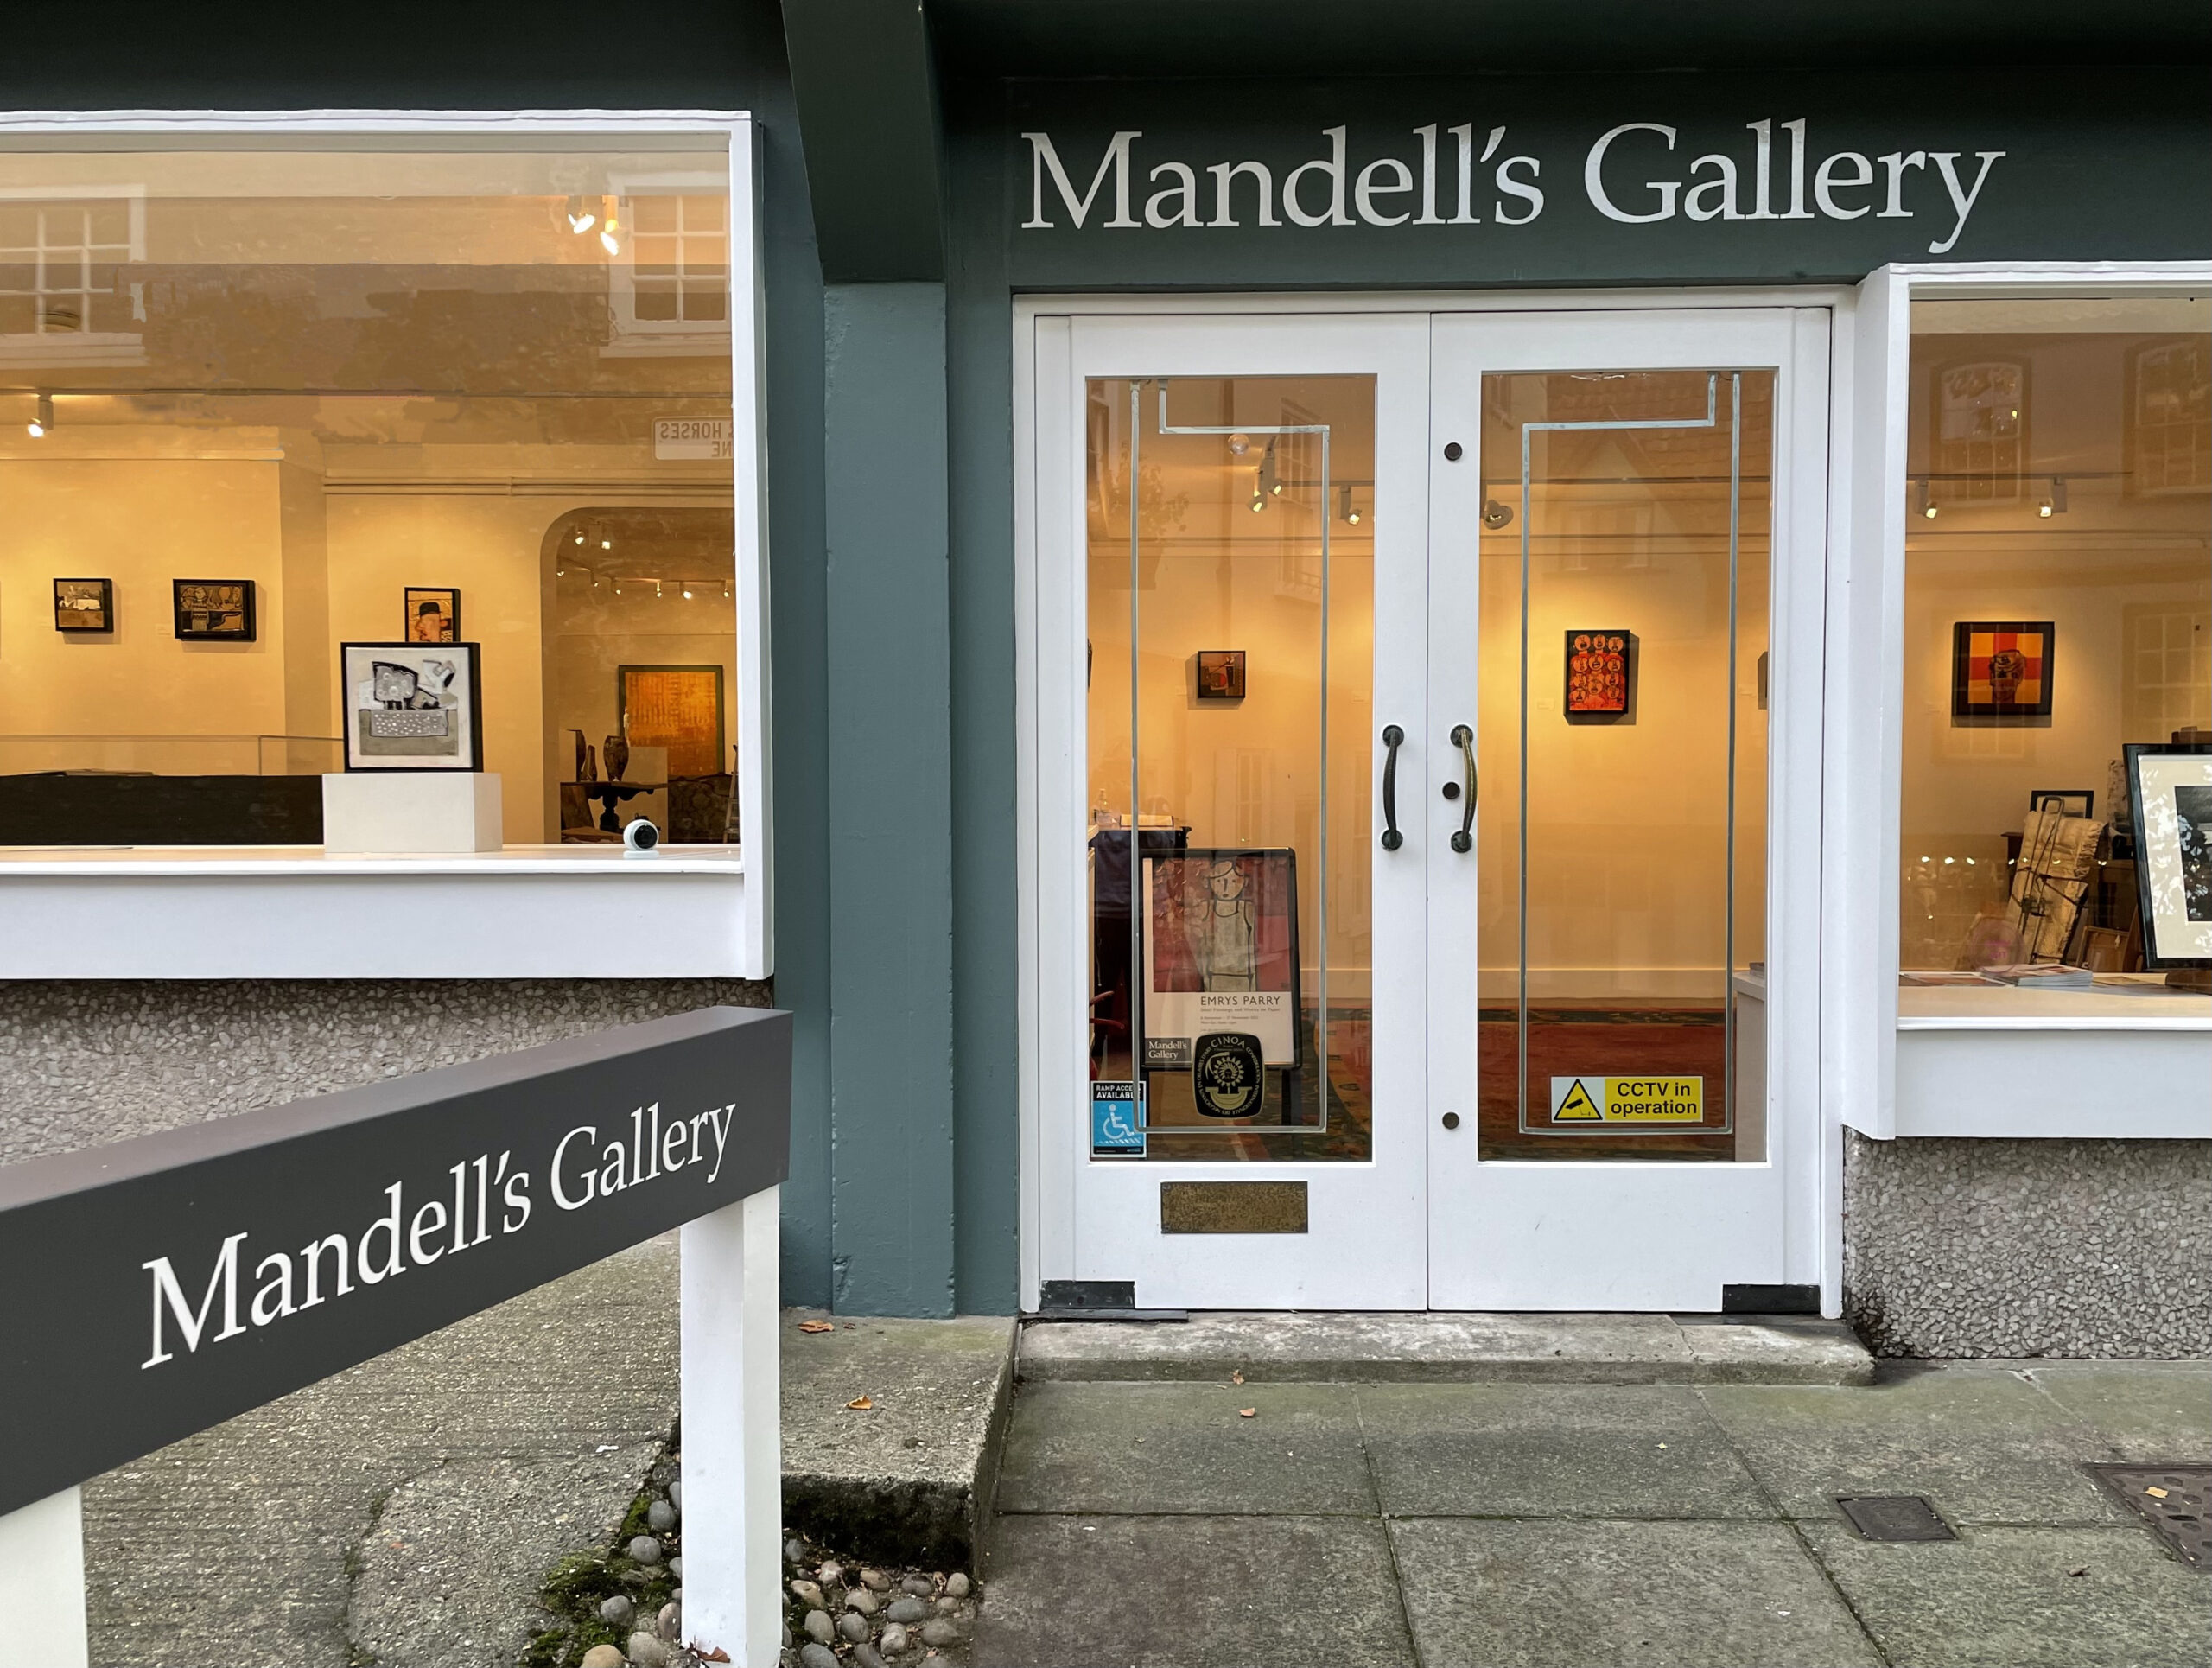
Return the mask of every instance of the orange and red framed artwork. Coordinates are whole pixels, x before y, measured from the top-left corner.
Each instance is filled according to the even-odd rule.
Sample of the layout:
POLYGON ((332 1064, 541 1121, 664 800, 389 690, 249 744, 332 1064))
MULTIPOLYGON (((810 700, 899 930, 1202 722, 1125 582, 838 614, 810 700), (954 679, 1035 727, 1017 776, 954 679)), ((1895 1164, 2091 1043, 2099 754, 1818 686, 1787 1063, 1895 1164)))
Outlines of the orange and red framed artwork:
POLYGON ((1952 716, 1957 720, 2044 717, 2052 713, 2055 634, 2054 621, 1960 621, 1955 623, 1952 683, 1952 716))

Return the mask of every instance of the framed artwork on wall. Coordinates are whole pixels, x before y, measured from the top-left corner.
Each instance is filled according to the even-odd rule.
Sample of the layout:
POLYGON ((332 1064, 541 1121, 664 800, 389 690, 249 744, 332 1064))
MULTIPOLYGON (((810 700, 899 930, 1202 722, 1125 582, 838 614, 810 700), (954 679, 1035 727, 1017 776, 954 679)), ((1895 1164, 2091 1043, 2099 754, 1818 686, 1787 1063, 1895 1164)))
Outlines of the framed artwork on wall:
POLYGON ((1196 655, 1196 696, 1200 701, 1239 701, 1246 695, 1246 653, 1241 650, 1198 651, 1196 655))
POLYGON ((725 774, 723 669, 720 665, 624 665, 618 668, 618 730, 631 747, 659 747, 667 748, 667 772, 671 780, 725 774))
POLYGON ((1960 621, 1955 623, 1952 680, 1953 720, 2048 717, 2052 712, 2055 651, 2055 623, 2044 621, 1960 621))
POLYGON ((1569 721, 1617 718, 1630 713, 1633 700, 1634 634, 1624 628, 1578 628, 1564 633, 1564 671, 1563 711, 1569 721))
POLYGON ((55 630, 69 633, 111 633, 116 629, 112 581, 104 578, 55 578, 53 583, 55 630))
POLYGON ((176 634, 180 640, 189 643, 250 643, 254 640, 253 583, 251 579, 176 579, 169 582, 176 608, 176 634))
POLYGON ((455 643, 461 640, 461 593, 456 588, 406 588, 404 591, 403 632, 408 641, 417 643, 455 643))
POLYGON ((341 706, 345 715, 345 767, 348 770, 481 770, 483 763, 478 645, 461 642, 431 647, 411 642, 340 644, 341 706))
POLYGON ((2137 856, 2135 866, 2144 939, 2145 965, 2149 969, 2212 968, 2212 743, 2126 744, 2123 748, 2137 856))

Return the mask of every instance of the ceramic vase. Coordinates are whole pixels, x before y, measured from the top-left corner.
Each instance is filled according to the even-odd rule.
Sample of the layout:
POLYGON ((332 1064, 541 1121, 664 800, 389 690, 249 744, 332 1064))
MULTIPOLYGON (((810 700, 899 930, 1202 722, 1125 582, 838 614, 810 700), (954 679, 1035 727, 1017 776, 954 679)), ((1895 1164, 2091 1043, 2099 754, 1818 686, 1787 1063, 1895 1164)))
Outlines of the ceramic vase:
POLYGON ((630 757, 630 745, 621 735, 609 735, 604 740, 604 755, 607 770, 607 779, 611 781, 621 781, 630 757))

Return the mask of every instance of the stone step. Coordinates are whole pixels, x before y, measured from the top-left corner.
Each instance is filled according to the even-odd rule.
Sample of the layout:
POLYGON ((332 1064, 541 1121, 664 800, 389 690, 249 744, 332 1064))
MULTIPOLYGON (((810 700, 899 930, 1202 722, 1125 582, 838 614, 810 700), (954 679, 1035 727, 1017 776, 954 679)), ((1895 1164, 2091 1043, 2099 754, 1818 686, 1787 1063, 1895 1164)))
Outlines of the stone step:
POLYGON ((1125 1322, 1029 1319, 1020 1332, 1015 1371, 1020 1379, 1093 1381, 1211 1380, 1240 1370, 1248 1380, 1327 1382, 1497 1382, 1854 1385, 1872 1382, 1873 1361, 1844 1322, 1819 1317, 1504 1313, 1192 1312, 1185 1321, 1125 1322))
POLYGON ((847 1554, 936 1569, 972 1569, 988 1519, 1001 1438, 1010 1394, 1014 1323, 1008 1316, 919 1320, 842 1315, 809 1309, 785 1309, 779 1334, 785 1523, 847 1554))

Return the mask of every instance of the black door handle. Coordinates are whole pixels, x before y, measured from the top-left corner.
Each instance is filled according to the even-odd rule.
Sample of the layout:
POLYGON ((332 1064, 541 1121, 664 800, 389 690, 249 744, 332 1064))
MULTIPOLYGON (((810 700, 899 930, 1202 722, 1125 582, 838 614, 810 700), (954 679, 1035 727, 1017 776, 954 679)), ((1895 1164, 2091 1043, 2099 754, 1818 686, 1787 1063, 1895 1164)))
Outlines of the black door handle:
POLYGON ((1386 826, 1381 837, 1382 846, 1386 850, 1395 851, 1402 847, 1403 837, 1396 824, 1395 796, 1395 771, 1398 748, 1405 738, 1402 727, 1391 723, 1382 729, 1382 737, 1387 750, 1382 784, 1383 812, 1386 826))
POLYGON ((1465 784, 1465 799, 1462 825, 1450 838, 1453 851, 1464 854, 1471 849, 1471 828, 1477 809, 1478 779, 1472 748, 1473 734, 1468 726, 1462 724, 1454 727, 1450 734, 1450 741, 1461 749, 1465 784))

